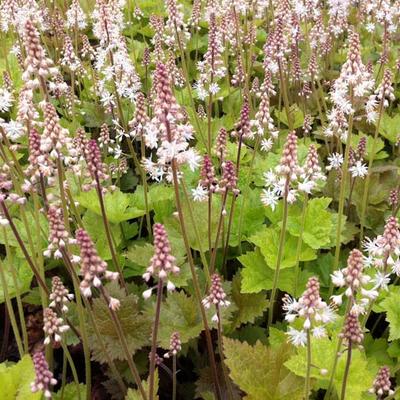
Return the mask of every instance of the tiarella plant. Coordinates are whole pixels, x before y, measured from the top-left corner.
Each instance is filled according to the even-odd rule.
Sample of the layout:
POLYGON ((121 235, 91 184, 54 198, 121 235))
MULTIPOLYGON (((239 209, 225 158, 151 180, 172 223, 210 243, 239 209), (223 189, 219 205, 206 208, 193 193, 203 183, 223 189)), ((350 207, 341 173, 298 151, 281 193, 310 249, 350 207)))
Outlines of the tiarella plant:
POLYGON ((400 5, 398 0, 268 0, 215 0, 0 0, 0 255, 1 383, 5 398, 107 399, 168 399, 339 400, 394 399, 399 398, 400 362, 400 199, 400 58, 399 47, 400 5))

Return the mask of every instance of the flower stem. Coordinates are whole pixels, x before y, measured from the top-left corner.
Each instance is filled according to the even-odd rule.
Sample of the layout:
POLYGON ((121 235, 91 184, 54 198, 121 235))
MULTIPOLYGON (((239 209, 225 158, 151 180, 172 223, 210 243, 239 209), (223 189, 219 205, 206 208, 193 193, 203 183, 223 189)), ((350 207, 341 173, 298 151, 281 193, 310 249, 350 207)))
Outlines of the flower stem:
POLYGON ((130 370, 141 394, 143 400, 147 400, 147 395, 142 384, 139 373, 131 355, 120 321, 115 311, 109 307, 109 296, 104 287, 100 286, 99 290, 106 303, 109 312, 113 322, 114 326, 116 329, 118 337, 123 349, 130 370))
MULTIPOLYGON (((239 219, 238 238, 238 242, 240 254, 242 253, 241 239, 242 235, 242 229, 244 216, 245 206, 247 198, 247 194, 251 191, 249 190, 244 190, 242 194, 242 201, 240 206, 239 219)), ((245 188, 249 188, 253 171, 255 158, 262 138, 258 135, 255 142, 253 153, 245 184, 244 185, 245 188)), ((225 265, 226 259, 226 251, 224 254, 224 261, 223 265, 225 265)))
POLYGON ((188 206, 189 216, 191 220, 191 223, 194 229, 195 236, 199 246, 200 257, 202 262, 205 274, 208 284, 210 284, 211 280, 208 263, 202 246, 200 236, 195 218, 194 217, 193 212, 192 205, 189 198, 185 182, 183 180, 181 184, 181 185, 184 195, 186 201, 188 206))
POLYGON ((300 233, 297 243, 296 256, 295 261, 296 259, 295 269, 294 292, 294 297, 298 296, 297 295, 297 292, 299 280, 300 270, 300 257, 303 240, 304 226, 305 226, 307 211, 308 200, 308 196, 309 195, 305 194, 303 203, 301 220, 300 233))
POLYGON ((17 229, 9 212, 4 200, 0 200, 0 205, 2 212, 3 210, 4 215, 8 221, 12 231, 23 253, 25 258, 33 272, 37 281, 39 285, 44 291, 47 297, 50 293, 48 289, 44 280, 41 276, 38 270, 33 262, 17 229))
MULTIPOLYGON (((75 364, 69 351, 67 347, 64 343, 65 342, 61 341, 61 345, 63 349, 64 354, 66 357, 70 366, 72 374, 75 384, 77 388, 77 394, 78 400, 82 399, 81 398, 80 393, 80 389, 79 380, 75 364)), ((90 398, 91 400, 91 393, 89 393, 90 388, 90 384, 89 386, 86 386, 87 394, 86 398, 89 400, 90 398)))
POLYGON ((226 205, 228 191, 226 188, 225 191, 223 195, 223 199, 221 209, 220 216, 218 224, 214 247, 212 250, 210 264, 210 274, 213 274, 215 270, 215 266, 217 253, 218 249, 218 244, 223 223, 224 217, 224 213, 226 205))
MULTIPOLYGON (((334 377, 335 379, 336 370, 339 359, 341 353, 340 353, 343 341, 344 340, 340 337, 339 337, 333 364, 331 369, 331 373, 329 382, 327 390, 324 397, 324 400, 329 400, 331 396, 333 387, 334 377)), ((344 317, 345 319, 347 315, 350 311, 352 306, 352 302, 350 299, 347 303, 345 314, 344 313, 344 317)))
POLYGON ((152 334, 152 343, 150 357, 149 380, 149 400, 154 400, 154 382, 155 364, 156 358, 157 340, 158 330, 160 318, 161 305, 162 301, 163 281, 162 279, 159 279, 157 287, 156 309, 154 322, 152 334))
POLYGON ((293 124, 292 117, 290 111, 289 100, 287 90, 286 82, 283 75, 283 70, 281 65, 281 61, 278 61, 279 65, 279 69, 280 85, 283 96, 284 107, 286 112, 287 120, 289 130, 290 132, 293 128, 293 124))
POLYGON ((95 176, 96 184, 96 190, 98 195, 101 211, 103 222, 105 229, 107 240, 110 250, 113 262, 116 269, 119 275, 120 282, 124 289, 126 293, 128 293, 126 284, 125 280, 123 276, 122 270, 117 257, 112 237, 108 219, 106 213, 103 196, 102 190, 98 176, 96 172, 95 176))
POLYGON ((373 162, 376 155, 376 150, 377 142, 381 120, 383 112, 384 104, 384 95, 380 102, 379 110, 379 114, 374 135, 374 138, 372 146, 371 154, 369 154, 369 159, 367 176, 365 182, 363 194, 362 201, 360 220, 360 244, 362 241, 364 236, 365 222, 365 215, 368 202, 369 192, 369 188, 371 176, 371 171, 373 162))
MULTIPOLYGON (((345 153, 344 160, 342 167, 342 173, 341 180, 339 197, 338 216, 337 229, 336 233, 335 256, 334 261, 331 272, 337 270, 339 264, 341 248, 341 235, 343 219, 343 213, 344 209, 345 197, 347 182, 347 177, 349 162, 349 158, 352 133, 353 121, 353 113, 351 113, 349 119, 348 132, 347 136, 345 153)), ((333 283, 331 279, 329 290, 329 297, 333 294, 333 283)), ((351 104, 353 104, 353 90, 351 86, 350 91, 350 100, 351 104)))
POLYGON ((218 322, 217 326, 218 344, 218 348, 221 361, 222 368, 226 386, 228 390, 228 399, 233 400, 234 398, 232 384, 231 380, 230 380, 228 371, 227 367, 225 363, 225 360, 223 348, 222 325, 221 318, 221 314, 219 305, 216 306, 217 312, 218 322))
POLYGON ((85 323, 85 312, 84 308, 82 304, 82 298, 80 293, 79 280, 73 265, 70 260, 70 256, 65 247, 61 251, 64 263, 72 279, 74 290, 77 308, 79 324, 80 332, 78 336, 81 340, 84 354, 85 370, 86 390, 86 396, 87 400, 90 400, 91 396, 91 368, 90 353, 88 337, 87 329, 85 323))
POLYGON ((114 362, 109 353, 105 345, 98 327, 93 315, 93 310, 92 312, 91 306, 88 300, 84 297, 83 297, 87 310, 91 310, 87 314, 89 317, 91 325, 94 331, 101 348, 107 359, 107 362, 120 388, 122 393, 126 393, 126 387, 123 381, 119 372, 116 367, 114 362))
MULTIPOLYGON (((225 246, 224 245, 223 262, 223 268, 225 265, 228 251, 230 236, 233 220, 233 218, 235 207, 237 196, 233 195, 231 203, 230 211, 227 230, 225 246)), ((243 133, 241 133, 239 137, 238 149, 236 161, 236 175, 238 179, 239 177, 240 165, 241 149, 243 144, 243 133)), ((239 244, 240 246, 240 241, 239 244)))
POLYGON ((15 339, 20 357, 21 359, 27 351, 24 347, 19 330, 11 300, 8 292, 8 288, 6 278, 4 271, 4 264, 0 261, 0 281, 2 286, 7 310, 11 324, 14 334, 15 339))
POLYGON ((283 217, 282 226, 280 234, 279 246, 278 251, 276 267, 274 272, 274 276, 273 283, 270 300, 268 308, 268 319, 267 330, 272 325, 273 317, 273 312, 276 294, 277 287, 278 283, 281 264, 283 257, 285 242, 287 222, 288 212, 288 203, 287 199, 289 191, 289 181, 290 177, 288 176, 286 179, 284 194, 283 203, 283 217))
POLYGON ((343 400, 345 400, 345 397, 347 382, 350 368, 352 355, 352 343, 353 342, 349 341, 347 352, 347 357, 344 375, 342 383, 341 395, 340 399, 343 400))
POLYGON ((176 24, 175 26, 175 34, 178 44, 179 50, 181 55, 181 59, 182 67, 185 77, 186 85, 188 92, 189 97, 194 114, 194 118, 202 141, 205 147, 208 149, 207 141, 204 137, 198 117, 192 92, 187 64, 185 54, 178 31, 176 24))
POLYGON ((176 376, 177 372, 177 363, 176 356, 174 353, 173 358, 173 363, 172 368, 173 366, 172 373, 172 386, 173 384, 172 391, 172 400, 176 400, 177 384, 177 380, 176 376))
MULTIPOLYGON (((9 245, 7 231, 4 227, 3 229, 5 246, 6 248, 7 259, 9 260, 9 266, 11 273, 15 290, 19 320, 21 328, 23 341, 26 353, 29 349, 28 336, 24 314, 23 306, 21 296, 20 285, 18 279, 16 268, 14 262, 14 257, 9 245)), ((6 285, 8 283, 5 281, 6 285)))
POLYGON ((192 276, 192 281, 197 302, 198 302, 204 326, 207 346, 207 349, 213 376, 216 399, 221 400, 222 397, 215 360, 210 330, 208 325, 207 318, 202 301, 200 288, 190 246, 187 235, 183 212, 180 199, 179 190, 179 184, 177 174, 177 168, 176 161, 175 158, 172 162, 172 169, 176 203, 183 238, 192 276))
POLYGON ((307 366, 305 382, 305 400, 309 400, 310 388, 310 378, 312 363, 311 341, 310 329, 307 329, 307 366))

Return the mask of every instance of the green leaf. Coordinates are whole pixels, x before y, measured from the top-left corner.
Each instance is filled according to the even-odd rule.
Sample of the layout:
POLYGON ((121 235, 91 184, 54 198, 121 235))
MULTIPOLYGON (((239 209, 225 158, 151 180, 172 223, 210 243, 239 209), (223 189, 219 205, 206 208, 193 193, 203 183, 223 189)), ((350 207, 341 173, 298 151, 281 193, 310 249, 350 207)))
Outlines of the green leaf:
POLYGON ((389 340, 393 340, 400 339, 400 309, 399 305, 400 301, 400 294, 397 290, 396 292, 390 292, 384 300, 380 304, 386 312, 386 320, 389 324, 389 340))
MULTIPOLYGON (((139 305, 137 296, 131 294, 127 296, 115 282, 106 286, 110 295, 120 300, 120 308, 117 312, 124 335, 127 341, 129 351, 131 355, 137 350, 144 346, 149 344, 149 340, 151 332, 151 320, 146 316, 139 312, 139 305)), ((97 298, 93 300, 92 313, 102 337, 105 346, 109 354, 113 359, 124 360, 126 356, 120 344, 117 331, 112 322, 109 312, 108 304, 101 298, 97 298)), ((89 345, 92 352, 92 359, 101 363, 107 362, 107 358, 103 351, 93 330, 92 326, 88 322, 87 327, 89 334, 89 345)))
MULTIPOLYGON (((197 202, 191 201, 191 209, 193 213, 193 218, 197 228, 199 239, 199 241, 197 240, 195 228, 191 221, 189 208, 186 201, 183 205, 183 212, 186 217, 188 222, 186 225, 186 231, 191 248, 198 250, 202 249, 204 251, 208 249, 208 202, 197 202)), ((213 201, 211 217, 212 218, 211 225, 211 238, 215 238, 220 214, 220 198, 216 196, 213 196, 213 201)), ((170 217, 163 222, 166 226, 169 236, 174 236, 182 239, 182 237, 179 220, 175 217, 170 217)))
POLYGON ((170 186, 156 185, 152 185, 149 190, 149 204, 150 208, 154 210, 156 216, 156 220, 159 221, 168 216, 172 215, 175 209, 175 198, 174 189, 170 186))
MULTIPOLYGON (((129 388, 125 398, 125 400, 143 400, 143 398, 139 390, 135 389, 129 388)), ((157 394, 159 386, 158 372, 157 368, 155 371, 154 378, 154 388, 155 400, 159 399, 159 397, 157 394)), ((146 393, 148 393, 149 389, 149 384, 148 380, 146 381, 142 381, 143 388, 146 393)))
POLYGON ((258 341, 254 346, 224 337, 224 351, 226 358, 226 363, 230 371, 230 376, 233 380, 247 395, 244 399, 253 400, 300 400, 303 395, 303 380, 292 373, 286 368, 284 364, 289 358, 291 354, 291 346, 284 344, 276 349, 266 346, 258 341))
MULTIPOLYGON (((304 121, 304 117, 303 113, 299 108, 298 106, 294 104, 290 107, 289 112, 291 115, 293 125, 292 129, 296 129, 301 127, 302 126, 304 121)), ((280 111, 277 109, 275 109, 275 114, 277 118, 287 126, 289 126, 288 123, 287 115, 285 110, 280 111)))
MULTIPOLYGON (((26 260, 19 258, 14 256, 12 260, 9 257, 3 260, 3 265, 5 274, 7 289, 8 297, 13 298, 16 296, 18 287, 20 296, 21 295, 29 291, 31 283, 33 277, 33 273, 26 260), (16 287, 14 281, 12 274, 10 270, 11 267, 15 269, 16 274, 16 278, 17 289, 16 287), (12 262, 12 266, 10 265, 12 262)), ((0 279, 0 303, 3 303, 5 300, 4 288, 0 279)))
MULTIPOLYGON (((30 250, 30 239, 35 247, 39 245, 42 252, 46 249, 48 244, 47 240, 48 234, 48 223, 46 217, 42 214, 39 215, 39 226, 40 232, 39 234, 37 225, 31 213, 27 213, 26 216, 27 228, 21 219, 14 217, 13 220, 18 232, 28 251, 30 250)), ((16 247, 16 255, 21 258, 25 257, 9 225, 8 225, 0 229, 0 243, 4 244, 8 243, 11 247, 16 247)))
MULTIPOLYGON (((359 230, 353 223, 347 221, 347 216, 343 214, 342 219, 342 227, 340 237, 340 243, 346 244, 352 240, 359 230)), ((337 213, 331 213, 332 223, 332 228, 330 234, 330 243, 325 247, 327 248, 334 247, 336 243, 337 228, 338 224, 339 214, 337 213)))
MULTIPOLYGON (((230 239, 230 246, 238 245, 239 235, 239 230, 241 230, 241 239, 242 241, 254 234, 263 228, 264 220, 263 216, 264 207, 261 201, 259 189, 250 189, 248 186, 243 188, 241 193, 236 200, 236 207, 234 211, 230 239)), ((229 216, 230 209, 230 205, 227 209, 227 213, 229 216)))
POLYGON ((230 339, 236 339, 241 341, 241 342, 245 341, 252 345, 259 341, 266 345, 268 344, 268 340, 267 333, 266 329, 258 326, 247 324, 242 326, 238 329, 229 334, 230 339))
MULTIPOLYGON (((274 270, 268 267, 259 249, 254 250, 256 251, 249 252, 237 258, 245 267, 241 272, 242 277, 241 288, 241 293, 257 293, 263 290, 267 290, 272 289, 273 284, 274 270)), ((281 269, 278 282, 278 288, 283 291, 290 293, 293 293, 294 288, 295 272, 292 268, 281 269)), ((299 287, 303 287, 306 283, 308 278, 312 274, 302 270, 299 277, 299 287)))
MULTIPOLYGON (((203 328, 203 322, 197 300, 194 296, 188 296, 182 291, 170 292, 161 306, 160 323, 158 333, 159 346, 167 350, 169 347, 171 334, 177 330, 180 334, 181 342, 185 343, 194 338, 198 337, 203 328)), ((223 325, 227 324, 232 314, 236 309, 236 305, 232 304, 230 306, 221 308, 221 318, 223 325)), ((210 307, 206 312, 209 326, 216 327, 217 323, 212 321, 212 317, 215 313, 215 307, 210 307)), ((155 312, 155 302, 147 305, 146 314, 150 319, 154 320, 155 312)), ((230 283, 226 281, 223 285, 225 292, 229 299, 230 291, 230 283)))
POLYGON ((149 264, 150 260, 154 253, 154 248, 152 244, 146 243, 141 243, 139 244, 135 244, 129 247, 128 251, 125 254, 128 260, 134 263, 134 268, 132 268, 128 265, 127 269, 134 269, 135 273, 130 276, 141 276, 145 271, 149 264))
MULTIPOLYGON (((128 263, 126 268, 127 272, 127 276, 141 276, 149 265, 151 257, 154 255, 154 246, 148 243, 138 243, 130 246, 125 255, 131 263, 128 263)), ((176 240, 173 236, 169 235, 169 239, 171 247, 171 253, 175 256, 177 264, 180 268, 180 273, 175 276, 170 276, 169 279, 178 287, 185 286, 191 275, 189 267, 187 263, 185 263, 185 250, 181 239, 176 240)))
POLYGON ((387 113, 383 113, 382 117, 380 122, 379 133, 387 139, 392 143, 396 143, 398 139, 400 120, 400 114, 398 113, 395 114, 394 117, 390 117, 387 113))
POLYGON ((84 118, 84 126, 91 128, 97 128, 101 126, 106 117, 105 118, 104 108, 98 106, 95 102, 83 101, 81 107, 82 111, 81 111, 84 118))
MULTIPOLYGON (((145 215, 145 210, 136 207, 135 199, 134 195, 121 192, 118 188, 114 191, 105 193, 104 198, 105 208, 107 217, 110 222, 115 224, 145 215)), ((99 200, 96 192, 94 189, 87 192, 81 192, 74 197, 80 204, 82 206, 100 216, 101 216, 101 210, 99 200)), ((101 222, 99 218, 99 223, 101 222)))
MULTIPOLYGON (((311 199, 308 203, 306 211, 304 227, 302 239, 307 245, 314 249, 319 249, 329 244, 330 240, 330 235, 332 227, 332 214, 327 209, 332 199, 324 197, 311 199)), ((301 233, 302 215, 297 215, 295 216, 289 215, 288 220, 288 231, 294 236, 299 237, 301 233)))
POLYGON ((31 358, 29 355, 25 355, 18 363, 8 367, 5 363, 0 364, 0 380, 1 396, 2 400, 39 400, 43 397, 41 392, 32 393, 30 385, 35 379, 35 373, 33 363, 31 358))
MULTIPOLYGON (((312 363, 315 367, 311 369, 311 377, 317 379, 316 388, 327 387, 330 375, 329 370, 333 364, 334 358, 337 351, 337 334, 331 341, 329 338, 319 339, 312 338, 311 345, 312 363), (323 376, 320 373, 321 369, 328 369, 328 374, 323 376)), ((365 354, 356 349, 353 349, 350 369, 347 383, 346 398, 354 400, 361 400, 363 393, 370 388, 376 371, 369 370, 367 361, 365 354)), ((297 348, 297 354, 284 364, 284 365, 297 375, 304 377, 306 376, 307 359, 306 348, 297 348)), ((346 361, 346 352, 339 359, 334 378, 334 387, 339 394, 342 384, 346 361)))
MULTIPOLYGON (((83 221, 84 226, 91 238, 95 244, 100 257, 105 260, 110 260, 112 257, 103 223, 100 217, 93 212, 89 210, 84 214, 83 221)), ((115 224, 110 224, 111 232, 117 248, 121 242, 121 230, 119 226, 115 224)))
MULTIPOLYGON (((362 137, 366 137, 367 140, 366 145, 366 151, 364 157, 367 161, 369 161, 371 157, 373 151, 374 141, 374 137, 360 133, 359 135, 352 135, 352 144, 353 148, 357 147, 362 137)), ((384 149, 384 141, 380 138, 378 137, 376 141, 375 148, 375 153, 374 160, 378 160, 383 159, 388 157, 388 155, 385 151, 381 151, 384 149)))
MULTIPOLYGON (((177 330, 180 334, 181 342, 186 343, 191 339, 195 338, 199 335, 203 328, 203 325, 196 299, 192 296, 188 296, 183 292, 179 292, 175 291, 168 294, 166 301, 162 303, 158 336, 160 346, 165 349, 169 348, 170 335, 177 330)), ((150 319, 154 316, 154 305, 149 305, 147 311, 150 319)))
POLYGON ((364 337, 364 341, 363 344, 368 360, 375 363, 377 367, 384 365, 393 365, 393 361, 390 357, 388 353, 388 342, 386 338, 376 338, 378 339, 373 338, 371 334, 367 333, 364 337))
POLYGON ((241 289, 243 293, 257 293, 265 289, 269 289, 272 285, 273 275, 273 271, 269 269, 259 249, 254 250, 256 251, 248 252, 237 259, 243 264, 245 268, 241 271, 242 279, 241 285, 241 289))
POLYGON ((52 399, 55 400, 76 400, 78 397, 78 389, 80 394, 81 399, 84 399, 86 395, 86 385, 82 384, 79 384, 79 390, 75 383, 69 383, 64 386, 64 390, 61 389, 56 393, 52 395, 52 399))
POLYGON ((236 327, 243 323, 253 323, 256 317, 262 316, 264 311, 268 307, 268 302, 264 294, 249 294, 241 293, 241 283, 242 279, 239 274, 236 274, 232 281, 232 293, 231 298, 237 307, 237 311, 234 312, 232 318, 233 324, 232 322, 233 327, 236 327))
MULTIPOLYGON (((249 239, 252 243, 259 247, 264 257, 267 264, 270 268, 275 269, 276 267, 278 255, 280 238, 280 233, 278 230, 271 228, 266 228, 263 230, 258 232, 249 239)), ((296 266, 296 252, 298 239, 287 232, 285 236, 285 239, 283 255, 281 263, 281 269, 290 268, 296 266)), ((304 243, 303 242, 299 257, 299 261, 309 261, 316 258, 316 252, 304 243)))

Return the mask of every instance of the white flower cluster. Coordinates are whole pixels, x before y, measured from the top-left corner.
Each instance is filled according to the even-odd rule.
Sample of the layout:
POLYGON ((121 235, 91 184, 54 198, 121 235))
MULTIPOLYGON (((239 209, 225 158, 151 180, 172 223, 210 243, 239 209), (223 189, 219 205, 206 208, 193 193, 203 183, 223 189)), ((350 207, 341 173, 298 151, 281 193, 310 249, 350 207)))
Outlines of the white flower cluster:
POLYGON ((290 326, 287 332, 290 342, 296 346, 305 346, 307 343, 307 331, 310 331, 313 337, 318 338, 325 337, 327 333, 325 327, 326 324, 332 322, 336 317, 334 309, 321 299, 319 292, 319 281, 315 276, 309 279, 305 291, 298 301, 287 294, 283 299, 283 309, 285 312, 285 319, 289 324, 300 318, 304 320, 302 329, 298 330, 290 326))
POLYGON ((386 274, 393 273, 400 277, 400 233, 397 218, 390 216, 385 225, 384 233, 371 240, 367 238, 364 242, 364 248, 368 255, 364 258, 365 266, 368 267, 374 267, 386 274))
POLYGON ((333 284, 338 287, 346 287, 345 292, 337 295, 332 296, 332 301, 339 306, 343 300, 343 296, 350 298, 352 302, 352 311, 358 314, 365 314, 369 305, 379 296, 379 290, 388 290, 388 285, 390 282, 390 275, 393 273, 400 277, 400 233, 398 223, 396 217, 390 217, 386 223, 384 233, 371 240, 367 238, 363 244, 364 249, 367 255, 363 255, 359 250, 353 250, 349 255, 347 267, 334 272, 331 276, 333 284), (374 274, 365 274, 363 270, 371 267, 375 268, 374 274))
POLYGON ((294 169, 289 180, 289 187, 286 189, 287 181, 287 177, 282 172, 282 166, 278 165, 275 169, 264 173, 265 183, 265 189, 263 189, 261 196, 261 200, 264 205, 270 207, 274 210, 278 203, 279 199, 285 195, 285 191, 287 190, 287 200, 289 204, 294 203, 298 197, 298 193, 301 192, 308 194, 315 190, 319 182, 326 180, 326 176, 322 172, 318 162, 318 155, 315 146, 311 145, 309 151, 307 158, 303 166, 301 167, 297 165, 294 169))
POLYGON ((335 81, 332 89, 330 93, 331 100, 333 104, 333 108, 328 115, 328 119, 329 123, 324 132, 327 137, 335 135, 344 141, 347 139, 347 116, 355 112, 354 104, 356 99, 364 98, 374 88, 374 79, 363 63, 361 58, 359 37, 357 33, 351 32, 349 43, 349 47, 347 59, 343 65, 339 76, 335 81))
POLYGON ((7 88, 0 87, 0 113, 8 112, 10 109, 14 100, 11 92, 6 89, 7 88))

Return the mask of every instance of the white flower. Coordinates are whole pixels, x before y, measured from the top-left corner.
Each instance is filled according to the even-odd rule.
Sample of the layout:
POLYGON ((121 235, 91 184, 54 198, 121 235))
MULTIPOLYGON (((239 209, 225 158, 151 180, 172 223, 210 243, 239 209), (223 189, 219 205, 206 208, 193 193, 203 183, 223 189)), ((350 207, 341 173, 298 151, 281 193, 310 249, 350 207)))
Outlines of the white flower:
POLYGON ((266 206, 270 206, 272 210, 275 210, 275 208, 278 202, 279 198, 279 197, 275 192, 275 191, 269 188, 267 189, 263 189, 261 196, 261 200, 264 205, 266 206))
POLYGON ((372 32, 375 30, 375 24, 374 24, 371 22, 366 25, 366 30, 371 33, 372 32))
POLYGON ((290 189, 288 192, 287 196, 287 200, 289 204, 291 204, 295 202, 297 197, 297 191, 294 189, 290 189))
POLYGON ((111 297, 110 296, 109 304, 109 308, 114 311, 115 311, 119 310, 120 306, 120 301, 118 299, 111 297))
POLYGON ((195 202, 196 201, 201 202, 207 200, 208 198, 208 193, 207 189, 206 189, 199 184, 195 189, 192 189, 192 196, 195 202))
POLYGON ((329 164, 326 169, 329 170, 333 169, 336 170, 340 169, 340 168, 343 163, 344 159, 342 154, 336 153, 332 153, 328 158, 329 164))
POLYGON ((204 87, 200 82, 196 82, 193 86, 193 87, 196 91, 197 95, 198 98, 203 101, 208 95, 207 91, 204 87))
POLYGON ((398 261, 395 261, 392 267, 392 272, 396 274, 398 276, 400 276, 400 260, 396 260, 398 261))
POLYGON ((24 126, 20 123, 16 121, 12 120, 11 120, 7 123, 2 123, 1 125, 4 129, 8 138, 12 141, 16 141, 24 135, 24 126))
POLYGON ((375 299, 377 298, 379 294, 377 290, 371 289, 372 290, 367 290, 363 288, 361 288, 361 294, 369 299, 375 299))
POLYGON ((265 186, 271 186, 275 185, 277 181, 277 177, 275 173, 271 170, 267 172, 266 171, 263 175, 265 180, 265 186))
POLYGON ((153 289, 151 288, 146 290, 142 293, 143 298, 146 300, 150 298, 152 294, 153 289))
POLYGON ((185 152, 186 163, 187 162, 191 171, 194 171, 199 168, 202 157, 193 149, 191 148, 185 152))
POLYGON ((378 271, 375 276, 371 280, 375 285, 375 287, 373 288, 377 289, 381 288, 385 290, 388 290, 388 285, 390 282, 390 274, 386 275, 383 272, 379 271, 378 271))
POLYGON ((305 331, 303 330, 300 331, 295 329, 291 327, 290 326, 288 332, 287 330, 287 334, 289 337, 289 342, 296 346, 305 346, 307 343, 307 336, 305 331))
POLYGON ((220 88, 218 84, 214 82, 215 83, 212 83, 209 87, 209 89, 210 93, 214 95, 217 94, 220 89, 220 88))
POLYGON ((264 137, 261 142, 261 151, 267 152, 270 151, 273 145, 273 142, 271 138, 265 139, 264 137))
POLYGON ((326 334, 326 329, 322 326, 317 326, 312 329, 312 333, 313 337, 317 338, 321 338, 326 337, 327 333, 326 334))
POLYGON ((0 88, 0 112, 8 112, 9 110, 12 105, 13 99, 12 95, 9 91, 4 88, 0 88))
POLYGON ((214 314, 212 317, 212 321, 218 323, 219 319, 217 314, 214 314))
POLYGON ((353 178, 357 177, 364 178, 368 173, 368 167, 360 161, 357 161, 355 165, 349 168, 349 170, 353 178))
POLYGON ((294 321, 298 316, 298 314, 300 307, 299 303, 296 299, 289 296, 290 295, 285 295, 283 299, 283 304, 282 309, 286 312, 285 316, 285 320, 289 322, 290 323, 294 321))
POLYGON ((115 105, 114 99, 114 95, 110 93, 107 92, 103 92, 101 97, 100 100, 104 108, 105 107, 110 107, 115 105))
POLYGON ((324 323, 329 323, 335 320, 337 316, 332 306, 326 306, 326 304, 325 303, 325 307, 323 307, 320 313, 316 316, 316 320, 320 320, 324 323))
POLYGON ((339 306, 342 304, 343 300, 343 294, 341 295, 335 295, 331 296, 331 299, 333 303, 339 306))
POLYGON ((159 131, 155 124, 148 122, 150 123, 146 124, 144 129, 145 131, 144 137, 146 146, 151 149, 157 148, 158 146, 158 135, 159 131))
POLYGON ((362 244, 364 250, 373 255, 377 255, 381 248, 379 245, 378 241, 375 239, 371 239, 367 237, 366 237, 362 244))
POLYGON ((338 270, 331 274, 332 283, 336 286, 339 287, 343 287, 345 284, 346 283, 344 277, 343 272, 340 270, 338 270))
POLYGON ((314 189, 315 185, 315 181, 311 180, 309 180, 306 178, 303 182, 299 182, 298 186, 298 190, 306 193, 310 194, 313 189, 314 189))
POLYGON ((176 287, 173 282, 172 282, 168 280, 167 283, 167 290, 170 292, 174 291, 176 287))

